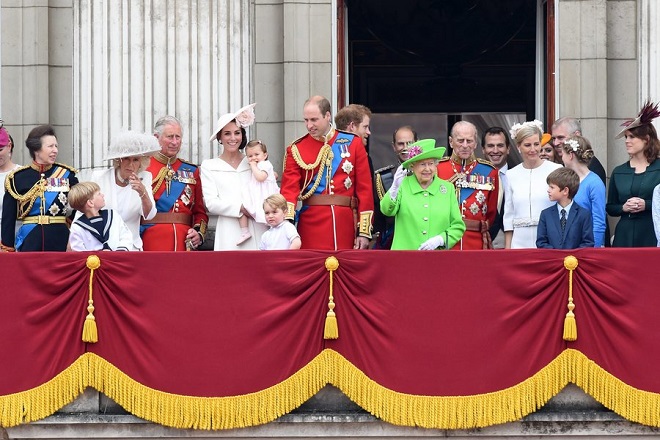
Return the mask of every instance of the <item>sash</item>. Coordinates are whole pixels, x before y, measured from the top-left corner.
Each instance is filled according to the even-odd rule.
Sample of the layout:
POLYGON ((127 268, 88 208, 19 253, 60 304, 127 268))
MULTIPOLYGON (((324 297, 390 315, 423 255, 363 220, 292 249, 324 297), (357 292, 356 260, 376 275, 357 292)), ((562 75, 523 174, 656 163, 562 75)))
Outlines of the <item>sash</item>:
MULTIPOLYGON (((333 158, 330 175, 333 176, 337 170, 343 158, 341 154, 343 152, 347 152, 350 144, 356 135, 339 131, 331 147, 333 154, 333 158)), ((323 173, 319 184, 315 191, 315 194, 322 194, 327 185, 327 179, 326 181, 327 174, 323 173)), ((312 187, 315 180, 314 178, 308 186, 307 189, 308 192, 312 187)))
POLYGON ((174 206, 175 203, 184 191, 185 187, 189 182, 185 179, 180 179, 178 175, 184 172, 192 174, 197 170, 196 166, 187 163, 183 163, 177 170, 173 170, 175 174, 172 179, 170 185, 170 192, 168 196, 167 190, 164 190, 162 194, 156 202, 156 207, 158 212, 170 212, 174 206))
POLYGON ((466 184, 468 186, 462 186, 458 184, 455 186, 460 187, 460 197, 459 204, 463 203, 478 190, 487 191, 495 190, 493 186, 495 183, 492 178, 487 176, 493 171, 490 166, 480 163, 478 163, 473 169, 471 173, 465 178, 469 180, 466 184))
MULTIPOLYGON (((355 135, 338 131, 338 133, 331 147, 333 154, 333 158, 331 168, 331 176, 334 176, 343 158, 341 152, 349 152, 349 147, 355 135)), ((327 173, 323 172, 319 184, 314 193, 315 194, 322 194, 327 185, 327 173)), ((296 212, 295 219, 294 221, 297 223, 300 215, 309 207, 303 206, 300 210, 296 212)), ((310 191, 314 183, 315 179, 313 179, 305 190, 310 191)))
POLYGON ((113 213, 109 210, 101 210, 98 217, 87 218, 87 217, 83 215, 74 222, 82 228, 87 231, 103 245, 103 249, 113 250, 108 244, 109 234, 113 219, 113 213))
MULTIPOLYGON (((175 202, 179 199, 185 188, 188 183, 192 183, 192 179, 186 177, 182 178, 178 177, 181 175, 187 175, 192 176, 197 169, 195 165, 184 163, 182 162, 181 166, 177 170, 173 170, 175 174, 172 179, 170 185, 170 191, 169 196, 165 188, 156 202, 156 206, 157 212, 170 212, 174 206, 175 202)), ((142 224, 140 227, 140 233, 141 235, 149 228, 153 226, 153 224, 142 224)))
MULTIPOLYGON (((26 215, 27 216, 49 215, 49 207, 53 204, 55 200, 63 190, 59 188, 59 184, 65 179, 67 179, 66 183, 68 188, 68 178, 71 172, 66 168, 54 165, 52 169, 53 170, 49 177, 45 177, 47 185, 43 195, 37 196, 30 210, 26 215), (42 196, 45 202, 45 212, 40 213, 42 196)), ((22 224, 17 233, 14 246, 18 251, 25 239, 29 234, 38 224, 22 224)), ((35 184, 40 183, 39 179, 35 184)))

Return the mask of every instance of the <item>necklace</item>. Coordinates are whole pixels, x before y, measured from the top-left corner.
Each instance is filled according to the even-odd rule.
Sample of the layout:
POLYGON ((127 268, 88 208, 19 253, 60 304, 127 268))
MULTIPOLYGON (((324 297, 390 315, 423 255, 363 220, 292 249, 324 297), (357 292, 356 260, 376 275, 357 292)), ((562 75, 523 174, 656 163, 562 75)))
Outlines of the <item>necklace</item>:
POLYGON ((129 181, 128 179, 123 179, 120 174, 118 168, 115 172, 116 179, 120 184, 125 186, 126 185, 130 182, 129 181))

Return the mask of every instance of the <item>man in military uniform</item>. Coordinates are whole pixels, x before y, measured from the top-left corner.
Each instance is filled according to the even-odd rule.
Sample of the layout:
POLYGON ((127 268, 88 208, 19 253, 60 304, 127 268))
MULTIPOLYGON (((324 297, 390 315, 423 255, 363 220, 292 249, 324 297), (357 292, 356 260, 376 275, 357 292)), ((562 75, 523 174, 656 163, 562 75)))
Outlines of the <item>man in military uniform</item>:
POLYGON ((394 175, 397 169, 407 158, 407 149, 408 145, 419 140, 416 132, 409 124, 396 129, 393 134, 392 143, 392 147, 397 156, 398 160, 397 164, 392 164, 381 168, 375 171, 374 176, 374 187, 376 195, 375 200, 377 201, 375 209, 374 220, 374 249, 390 249, 392 242, 394 230, 394 217, 387 217, 380 212, 379 202, 392 184, 394 175))
POLYGON ((208 217, 203 200, 201 183, 198 167, 177 157, 182 143, 182 129, 179 120, 172 116, 164 116, 157 121, 154 128, 154 133, 161 147, 161 151, 152 156, 147 170, 153 175, 152 188, 157 210, 156 216, 150 220, 143 220, 141 231, 144 251, 182 251, 195 249, 203 243, 208 221, 208 217))
POLYGON ((313 96, 304 103, 303 115, 308 134, 296 140, 286 149, 280 193, 287 199, 287 219, 292 220, 297 216, 297 225, 303 249, 367 249, 371 235, 373 207, 372 183, 366 150, 359 136, 337 130, 333 128, 329 101, 321 96, 313 96))
POLYGON ((474 125, 465 121, 458 121, 452 128, 449 141, 453 151, 451 157, 442 159, 438 166, 438 176, 455 184, 458 201, 466 227, 466 231, 461 240, 451 249, 491 249, 492 245, 489 232, 489 227, 495 220, 497 213, 499 182, 498 170, 488 161, 476 158, 474 154, 477 144, 477 131, 474 125))

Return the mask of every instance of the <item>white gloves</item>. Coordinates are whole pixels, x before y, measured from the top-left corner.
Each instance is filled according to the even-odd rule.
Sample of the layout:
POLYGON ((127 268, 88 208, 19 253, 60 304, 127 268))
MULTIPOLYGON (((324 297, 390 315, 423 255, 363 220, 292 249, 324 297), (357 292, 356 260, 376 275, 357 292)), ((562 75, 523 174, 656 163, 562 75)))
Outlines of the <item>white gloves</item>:
POLYGON ((421 244, 418 250, 434 250, 440 247, 444 246, 444 241, 442 235, 437 235, 435 236, 430 238, 421 244))
POLYGON ((408 176, 407 175, 407 171, 401 164, 395 173, 393 178, 393 182, 389 190, 391 200, 395 200, 397 198, 398 190, 404 177, 408 176))

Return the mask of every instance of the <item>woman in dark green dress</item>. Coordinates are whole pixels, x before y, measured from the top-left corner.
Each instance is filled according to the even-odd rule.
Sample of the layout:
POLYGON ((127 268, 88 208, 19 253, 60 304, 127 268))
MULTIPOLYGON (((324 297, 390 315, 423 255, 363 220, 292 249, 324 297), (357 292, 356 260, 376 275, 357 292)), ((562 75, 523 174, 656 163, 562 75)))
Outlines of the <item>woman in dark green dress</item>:
POLYGON ((660 151, 660 142, 652 122, 655 117, 660 116, 658 109, 658 104, 647 102, 642 109, 636 119, 623 122, 625 127, 616 138, 625 137, 626 152, 630 155, 630 160, 614 169, 610 179, 606 209, 608 214, 620 218, 615 230, 613 247, 657 247, 657 241, 655 236, 651 211, 653 190, 660 182, 660 162, 657 158, 660 151))

